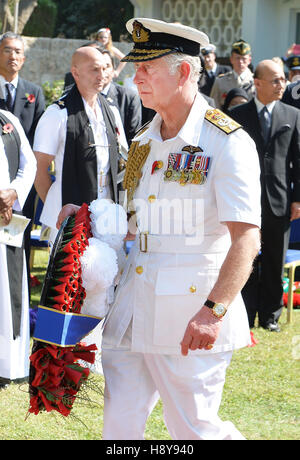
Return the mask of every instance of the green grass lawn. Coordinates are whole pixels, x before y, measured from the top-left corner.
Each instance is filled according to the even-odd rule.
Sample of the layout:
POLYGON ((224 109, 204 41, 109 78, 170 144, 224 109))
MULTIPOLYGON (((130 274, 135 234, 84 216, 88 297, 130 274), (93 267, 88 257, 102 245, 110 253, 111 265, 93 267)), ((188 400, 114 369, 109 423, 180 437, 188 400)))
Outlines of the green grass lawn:
MULTIPOLYGON (((253 330, 254 336, 260 342, 255 347, 242 349, 235 353, 228 372, 219 416, 224 420, 231 420, 248 440, 298 440, 300 431, 300 401, 299 394, 300 384, 299 380, 300 360, 300 310, 294 310, 293 324, 286 324, 286 311, 283 312, 281 319, 282 333, 271 333, 259 328, 253 330)), ((43 413, 37 416, 31 415, 25 420, 28 407, 28 385, 11 384, 7 389, 0 391, 0 440, 92 440, 101 439, 103 406, 103 397, 100 393, 89 392, 89 398, 95 402, 89 408, 87 403, 76 401, 71 417, 65 418, 58 415, 43 413)), ((146 440, 166 440, 170 439, 163 422, 162 405, 160 401, 147 421, 146 440)), ((42 281, 45 270, 46 256, 40 250, 35 261, 34 273, 42 281)), ((34 288, 32 294, 32 303, 37 304, 39 300, 40 288, 34 288)), ((93 379, 103 390, 103 376, 93 375, 93 379)))

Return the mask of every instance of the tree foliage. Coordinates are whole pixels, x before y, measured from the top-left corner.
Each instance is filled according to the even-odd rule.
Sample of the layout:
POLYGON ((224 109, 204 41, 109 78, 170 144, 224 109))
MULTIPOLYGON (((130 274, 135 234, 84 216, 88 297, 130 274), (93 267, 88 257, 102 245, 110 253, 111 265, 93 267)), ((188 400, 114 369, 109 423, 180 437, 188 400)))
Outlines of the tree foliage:
POLYGON ((125 22, 133 16, 133 6, 129 0, 65 0, 52 0, 58 5, 58 12, 56 24, 56 35, 62 35, 68 38, 73 38, 82 39, 89 38, 96 33, 99 28, 104 27, 110 27, 112 35, 114 41, 119 41, 121 36, 127 36, 125 22))
POLYGON ((54 0, 38 0, 38 6, 33 12, 29 20, 25 26, 23 31, 23 35, 35 37, 55 37, 55 31, 57 12, 58 8, 57 4, 52 1, 54 0))
MULTIPOLYGON (((0 8, 1 28, 2 32, 8 31, 10 30, 14 30, 14 12, 15 0, 0 0, 0 8)), ((21 0, 19 3, 19 9, 18 20, 17 33, 22 34, 24 28, 29 19, 32 14, 38 3, 37 0, 21 0)))

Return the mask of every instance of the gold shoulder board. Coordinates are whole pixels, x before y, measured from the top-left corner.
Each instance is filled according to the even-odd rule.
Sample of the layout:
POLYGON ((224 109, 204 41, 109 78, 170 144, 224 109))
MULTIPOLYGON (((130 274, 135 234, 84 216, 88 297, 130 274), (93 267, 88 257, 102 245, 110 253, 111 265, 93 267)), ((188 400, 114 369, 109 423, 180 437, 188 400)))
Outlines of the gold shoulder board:
POLYGON ((207 110, 205 115, 205 119, 227 134, 230 134, 235 131, 242 127, 241 125, 224 113, 221 110, 217 109, 211 109, 207 110))

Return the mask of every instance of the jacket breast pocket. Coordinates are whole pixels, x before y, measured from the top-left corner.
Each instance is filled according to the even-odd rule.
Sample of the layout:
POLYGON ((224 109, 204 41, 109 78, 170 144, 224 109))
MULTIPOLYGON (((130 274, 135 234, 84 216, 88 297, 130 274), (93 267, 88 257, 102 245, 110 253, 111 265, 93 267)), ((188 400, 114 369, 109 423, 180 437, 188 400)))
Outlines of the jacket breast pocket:
MULTIPOLYGON (((199 263, 199 266, 187 267, 165 268, 158 271, 155 289, 154 324, 153 341, 154 345, 179 348, 189 321, 201 308, 216 281, 219 272, 215 268, 203 269, 199 263)), ((209 257, 214 258, 215 254, 210 254, 209 257)))

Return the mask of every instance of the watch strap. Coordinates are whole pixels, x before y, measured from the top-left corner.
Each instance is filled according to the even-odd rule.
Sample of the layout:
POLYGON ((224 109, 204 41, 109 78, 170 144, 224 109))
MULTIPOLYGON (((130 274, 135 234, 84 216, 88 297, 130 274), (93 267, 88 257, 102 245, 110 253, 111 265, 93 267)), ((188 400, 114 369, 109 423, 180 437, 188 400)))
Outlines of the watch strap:
POLYGON ((211 301, 208 299, 207 299, 204 304, 206 307, 207 305, 207 307, 212 309, 214 307, 215 303, 216 302, 211 301))

